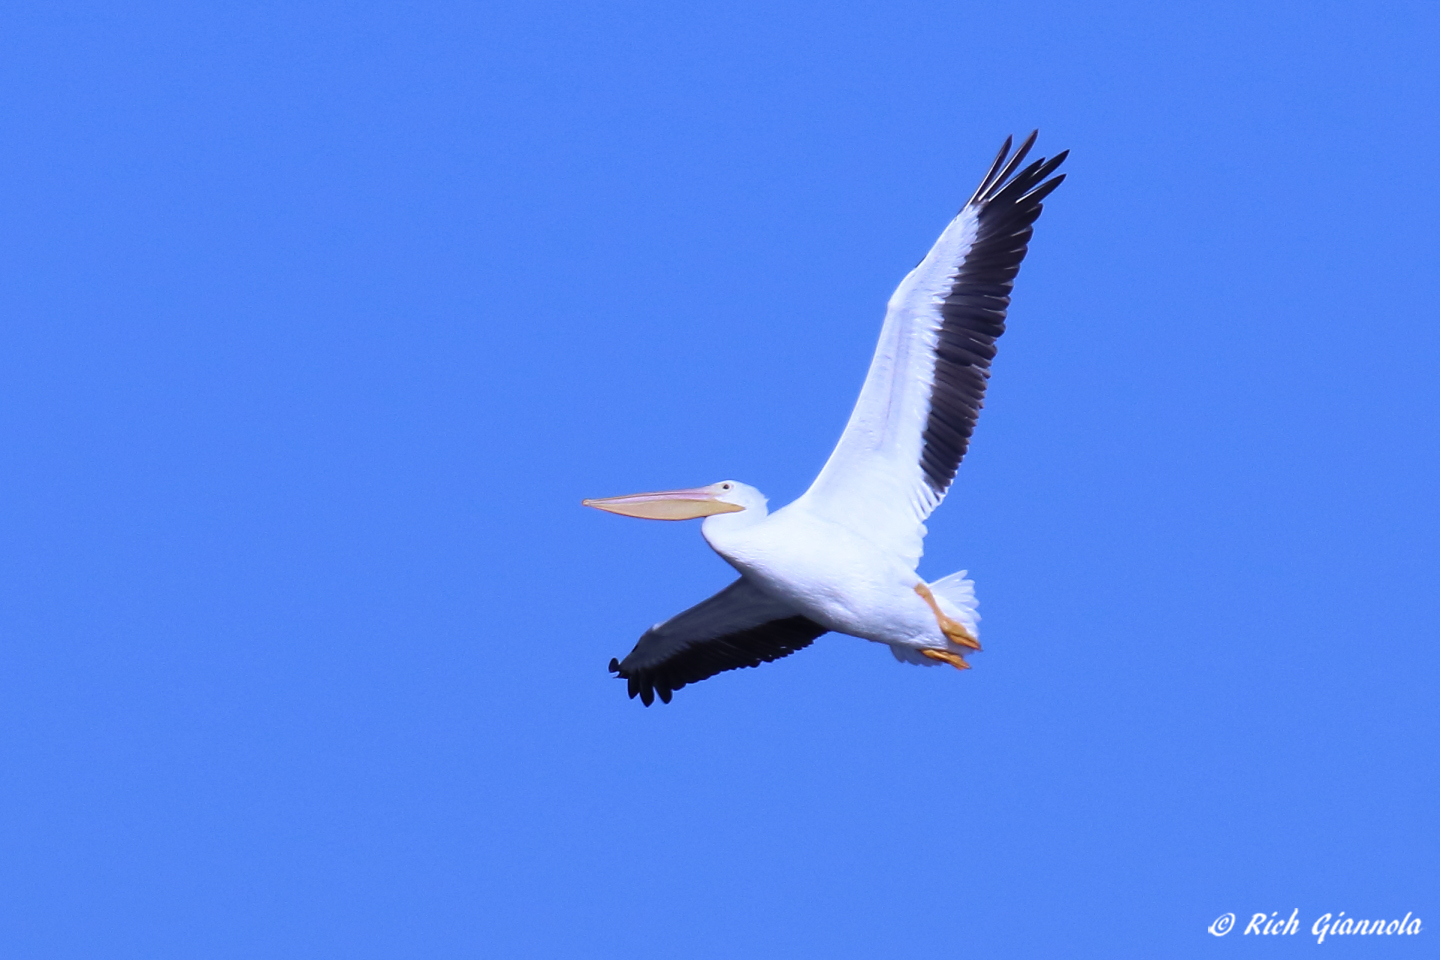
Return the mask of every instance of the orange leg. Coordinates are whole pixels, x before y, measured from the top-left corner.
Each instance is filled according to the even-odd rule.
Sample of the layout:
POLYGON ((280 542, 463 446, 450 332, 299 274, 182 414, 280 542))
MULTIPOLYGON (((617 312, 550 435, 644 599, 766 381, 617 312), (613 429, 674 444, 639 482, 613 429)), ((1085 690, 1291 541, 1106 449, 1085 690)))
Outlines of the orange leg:
MULTIPOLYGON (((981 649, 978 639, 962 624, 943 614, 929 587, 922 582, 913 589, 931 608, 942 632, 950 641, 977 651, 981 649)), ((930 657, 931 651, 921 651, 930 657)), ((936 656, 935 659, 945 659, 936 656)))
POLYGON ((964 670, 971 669, 970 665, 959 655, 951 652, 932 649, 922 649, 920 652, 928 658, 950 664, 958 669, 964 670))

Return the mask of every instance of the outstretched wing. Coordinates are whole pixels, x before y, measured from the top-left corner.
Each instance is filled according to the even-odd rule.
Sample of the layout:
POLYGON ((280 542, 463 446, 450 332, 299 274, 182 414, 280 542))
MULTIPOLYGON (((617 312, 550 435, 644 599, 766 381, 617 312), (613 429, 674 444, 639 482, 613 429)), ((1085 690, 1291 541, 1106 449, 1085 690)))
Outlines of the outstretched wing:
POLYGON ((1036 139, 1033 132, 1012 156, 1008 139, 975 194, 948 226, 923 261, 904 279, 890 300, 880 339, 862 392, 838 446, 805 496, 813 510, 918 564, 925 532, 924 522, 948 490, 965 453, 981 407, 997 338, 1002 334, 1012 286, 1046 196, 1064 180, 1063 174, 1047 180, 1069 151, 1019 167, 1036 139))
POLYGON ((648 707, 656 695, 669 704, 673 691, 728 670, 754 666, 784 657, 812 643, 827 630, 760 590, 742 577, 715 595, 647 631, 624 661, 611 660, 609 669, 628 682, 629 697, 639 696, 648 707))

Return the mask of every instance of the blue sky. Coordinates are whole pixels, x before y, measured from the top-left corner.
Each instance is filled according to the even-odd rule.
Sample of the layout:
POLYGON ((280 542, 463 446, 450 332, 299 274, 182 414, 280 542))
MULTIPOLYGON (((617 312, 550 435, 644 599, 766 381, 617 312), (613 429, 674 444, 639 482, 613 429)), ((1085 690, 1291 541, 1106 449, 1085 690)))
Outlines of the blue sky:
POLYGON ((1313 938, 1211 937, 1205 926, 1223 912, 1426 918, 1421 937, 1325 943, 1345 956, 1423 956, 1440 930, 1439 740, 1440 402, 1437 259, 1440 13, 1425 3, 1122 4, 161 3, 10 4, 0 16, 0 564, 0 949, 14 958, 1243 956, 1292 952, 1313 938), (891 291, 969 194, 1004 136, 1040 127, 1042 152, 1074 151, 1022 270, 984 415, 953 494, 931 523, 922 575, 973 571, 987 646, 970 673, 907 668, 873 645, 834 636, 783 662, 706 681, 646 711, 604 670, 644 629, 728 582, 694 525, 648 524, 581 510, 580 498, 740 478, 782 505, 806 488, 849 416, 891 291))

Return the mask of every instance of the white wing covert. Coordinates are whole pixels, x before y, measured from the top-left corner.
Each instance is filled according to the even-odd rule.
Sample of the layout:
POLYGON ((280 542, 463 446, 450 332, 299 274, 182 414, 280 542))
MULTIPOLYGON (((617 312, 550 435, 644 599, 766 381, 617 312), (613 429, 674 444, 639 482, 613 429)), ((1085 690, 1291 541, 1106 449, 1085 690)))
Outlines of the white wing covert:
POLYGON ((917 564, 923 551, 924 521, 945 497, 965 453, 981 407, 997 338, 1002 334, 1012 286, 1046 196, 1064 180, 1063 173, 1047 180, 1069 152, 1036 161, 1016 172, 1037 137, 1033 132, 1011 156, 1009 137, 976 192, 941 235, 924 260, 902 281, 890 300, 880 338, 862 391, 839 443, 804 498, 815 511, 917 564))

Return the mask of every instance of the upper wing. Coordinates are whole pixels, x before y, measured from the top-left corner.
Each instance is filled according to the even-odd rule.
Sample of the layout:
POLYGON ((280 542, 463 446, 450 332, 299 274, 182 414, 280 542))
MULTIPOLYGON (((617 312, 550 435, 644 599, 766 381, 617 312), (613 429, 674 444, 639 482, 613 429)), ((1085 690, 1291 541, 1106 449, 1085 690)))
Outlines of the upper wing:
POLYGON ((674 690, 727 670, 755 666, 784 657, 808 645, 827 630, 757 588, 742 577, 715 595, 647 631, 624 661, 611 660, 609 669, 628 681, 629 697, 640 696, 647 707, 657 694, 667 704, 674 690))
POLYGON ((837 447, 805 497, 810 508, 919 564, 926 519, 942 500, 956 474, 980 410, 997 339, 1003 332, 1009 295, 1045 197, 1063 181, 1064 174, 1046 180, 1069 153, 1041 159, 1016 172, 1036 139, 1033 132, 1012 156, 1008 139, 975 194, 948 226, 923 261, 902 281, 890 300, 880 339, 861 395, 837 447))

